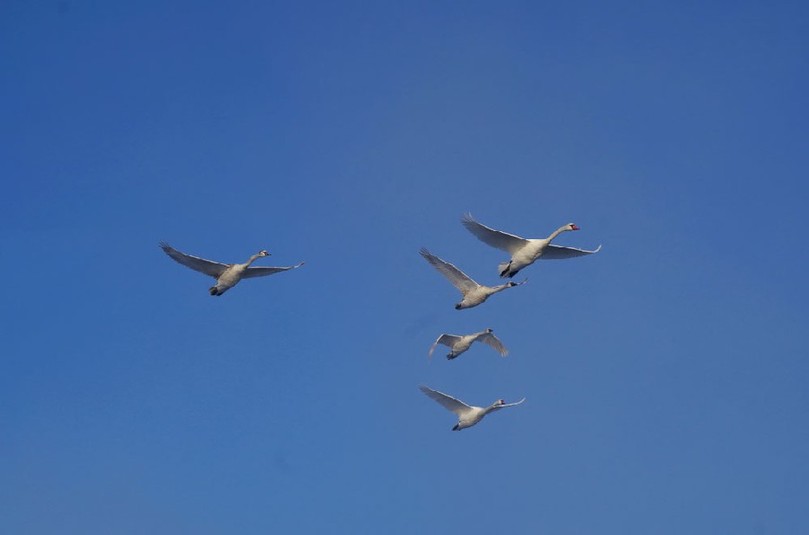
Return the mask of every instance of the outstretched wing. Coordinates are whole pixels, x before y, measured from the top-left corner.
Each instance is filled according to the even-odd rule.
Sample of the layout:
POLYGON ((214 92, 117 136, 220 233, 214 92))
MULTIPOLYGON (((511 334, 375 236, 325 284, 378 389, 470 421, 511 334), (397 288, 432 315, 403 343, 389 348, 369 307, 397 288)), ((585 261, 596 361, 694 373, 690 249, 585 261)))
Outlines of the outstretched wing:
POLYGON ((419 253, 436 269, 443 275, 463 294, 465 294, 479 286, 476 282, 452 264, 445 261, 436 256, 432 255, 426 248, 422 248, 419 253))
POLYGON ((438 344, 442 344, 449 347, 453 347, 457 341, 461 339, 461 337, 456 335, 448 334, 441 334, 438 338, 432 345, 427 356, 431 357, 435 348, 438 344))
POLYGON ((419 387, 423 393, 443 406, 448 410, 454 413, 460 417, 472 409, 470 406, 455 398, 429 388, 421 384, 419 387))
POLYGON ((304 262, 302 262, 292 266, 282 267, 250 267, 243 273, 242 278, 249 278, 265 276, 298 268, 304 264, 304 262))
POLYGON ((488 345, 496 350, 503 357, 508 356, 508 351, 499 339, 492 333, 487 333, 477 338, 482 342, 488 345))
POLYGON ((505 251, 512 255, 530 242, 521 237, 490 228, 476 221, 469 212, 462 217, 462 224, 481 241, 491 246, 505 251))
POLYGON ((564 259, 598 253, 602 246, 600 244, 596 250, 586 250, 572 247, 568 247, 551 244, 549 244, 545 249, 539 259, 564 259))
POLYGON ((173 248, 165 242, 161 242, 160 246, 167 255, 177 262, 187 267, 215 278, 217 278, 230 266, 225 264, 208 260, 181 252, 173 248))

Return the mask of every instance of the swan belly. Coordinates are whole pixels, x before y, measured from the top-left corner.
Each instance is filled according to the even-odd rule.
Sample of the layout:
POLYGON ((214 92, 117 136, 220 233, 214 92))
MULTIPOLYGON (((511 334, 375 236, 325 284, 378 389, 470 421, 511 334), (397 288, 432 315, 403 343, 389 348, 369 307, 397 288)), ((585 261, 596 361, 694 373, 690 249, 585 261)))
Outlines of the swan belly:
POLYGON ((216 286, 220 291, 220 293, 235 286, 241 279, 244 269, 238 269, 240 266, 232 266, 232 267, 224 271, 217 280, 216 286))
POLYGON ((483 286, 472 290, 466 294, 462 300, 455 308, 462 309, 471 308, 481 304, 491 295, 483 286))
POLYGON ((481 408, 476 407, 471 411, 459 418, 458 425, 458 430, 464 429, 475 425, 481 421, 485 415, 485 411, 481 408))
POLYGON ((541 254, 546 245, 544 240, 531 240, 528 244, 513 255, 508 270, 509 276, 512 276, 522 269, 534 263, 541 254))
POLYGON ((468 340, 464 337, 453 346, 451 350, 451 354, 456 357, 465 352, 471 347, 473 340, 468 340))

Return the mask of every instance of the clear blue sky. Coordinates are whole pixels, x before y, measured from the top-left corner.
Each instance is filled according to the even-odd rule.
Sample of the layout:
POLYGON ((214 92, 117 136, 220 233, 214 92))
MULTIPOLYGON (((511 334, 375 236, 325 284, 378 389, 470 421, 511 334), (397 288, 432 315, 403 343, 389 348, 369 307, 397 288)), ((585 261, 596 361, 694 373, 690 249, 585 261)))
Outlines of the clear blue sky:
POLYGON ((809 324, 806 241, 809 155, 809 8, 805 2, 240 2, 8 1, 0 4, 0 158, 4 185, 0 202, 3 278, 0 408, 0 532, 34 534, 321 533, 790 534, 809 532, 809 324), (458 223, 466 210, 488 225, 537 238, 572 220, 583 229, 560 237, 559 244, 604 248, 594 257, 534 265, 524 271, 530 282, 471 310, 455 311, 456 291, 417 255, 423 245, 483 282, 493 283, 503 254, 480 243, 458 223), (265 247, 274 254, 261 265, 307 264, 297 271, 244 282, 219 299, 208 296, 209 279, 173 263, 156 245, 161 240, 200 256, 234 263, 265 247), (452 415, 418 392, 420 382, 478 405, 527 397, 527 402, 456 434, 452 415), (471 332, 491 326, 512 351, 507 360, 480 346, 454 361, 427 358, 428 347, 441 332, 471 332))

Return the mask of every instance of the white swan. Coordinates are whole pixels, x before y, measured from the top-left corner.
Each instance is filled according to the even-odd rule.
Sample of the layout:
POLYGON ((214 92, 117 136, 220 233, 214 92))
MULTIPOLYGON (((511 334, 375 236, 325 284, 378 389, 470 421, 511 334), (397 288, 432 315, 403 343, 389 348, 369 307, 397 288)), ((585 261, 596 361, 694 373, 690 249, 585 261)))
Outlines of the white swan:
POLYGON ((451 282, 463 295, 463 299, 454 306, 459 310, 476 306, 486 301, 488 297, 505 289, 524 284, 526 281, 516 283, 511 281, 505 284, 492 287, 481 285, 476 282, 452 264, 445 261, 431 254, 426 248, 421 248, 420 253, 428 262, 451 282))
POLYGON ((511 259, 507 262, 500 263, 498 269, 501 277, 512 277, 525 267, 529 266, 538 259, 564 259, 597 253, 601 248, 600 244, 595 250, 588 250, 551 244, 551 241, 563 232, 579 230, 578 226, 572 223, 561 226, 548 237, 543 239, 528 239, 487 227, 473 219, 472 214, 466 213, 462 219, 462 224, 480 240, 491 246, 505 251, 511 254, 511 259))
POLYGON ((524 402, 526 398, 514 403, 506 403, 501 399, 496 401, 491 405, 487 407, 483 407, 471 406, 455 398, 425 386, 421 384, 420 390, 426 395, 442 405, 448 410, 456 414, 459 418, 458 422, 451 430, 458 431, 473 426, 479 422, 489 413, 506 407, 510 407, 518 405, 524 402))
POLYGON ((194 270, 216 278, 218 282, 208 290, 212 296, 219 296, 245 278, 264 276, 297 268, 304 264, 304 262, 289 267, 249 267, 256 259, 271 255, 265 250, 260 251, 249 258, 244 264, 225 264, 208 260, 184 253, 173 248, 165 242, 161 242, 160 246, 167 255, 177 262, 194 270))
POLYGON ((508 356, 508 351, 499 339, 493 333, 493 329, 486 329, 486 330, 467 335, 441 334, 430 348, 428 355, 431 358, 435 348, 438 344, 442 344, 451 348, 450 354, 447 354, 447 359, 453 359, 468 350, 475 341, 479 341, 485 343, 493 348, 503 357, 508 356))

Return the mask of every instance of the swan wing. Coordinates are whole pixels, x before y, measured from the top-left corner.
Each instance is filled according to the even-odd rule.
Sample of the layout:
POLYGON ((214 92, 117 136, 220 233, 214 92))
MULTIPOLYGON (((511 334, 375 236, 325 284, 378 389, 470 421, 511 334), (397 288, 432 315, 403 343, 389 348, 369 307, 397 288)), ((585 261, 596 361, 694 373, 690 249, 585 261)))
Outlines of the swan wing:
POLYGON ((540 259, 564 259, 598 253, 601 250, 601 244, 594 250, 587 250, 578 248, 561 246, 552 244, 549 244, 540 257, 540 259))
POLYGON ((302 262, 292 266, 280 267, 250 267, 243 273, 242 278, 249 278, 265 276, 298 268, 304 264, 304 262, 302 262))
POLYGON ((505 251, 512 255, 529 243, 527 239, 488 227, 476 221, 469 212, 462 217, 462 224, 481 241, 491 246, 505 251))
POLYGON ((428 355, 431 358, 435 348, 439 344, 445 345, 449 347, 453 347, 457 341, 461 339, 461 337, 456 335, 448 334, 443 334, 438 337, 438 339, 431 345, 428 355))
POLYGON ((161 242, 160 246, 167 255, 177 262, 187 267, 215 278, 217 278, 230 266, 225 264, 208 260, 181 252, 173 248, 165 242, 161 242))
POLYGON ((490 333, 486 333, 479 337, 479 340, 493 348, 503 357, 508 356, 508 351, 502 343, 494 334, 490 333))
POLYGON ((512 403, 505 404, 499 407, 500 408, 510 407, 519 405, 523 403, 526 399, 527 398, 522 398, 520 401, 512 403))
POLYGON ((460 417, 462 416, 472 409, 470 406, 455 398, 422 385, 418 387, 423 393, 437 402, 447 409, 460 417))
POLYGON ((479 286, 478 284, 454 265, 443 260, 438 257, 431 254, 426 248, 422 248, 419 253, 437 270, 443 275, 464 295, 479 286))

